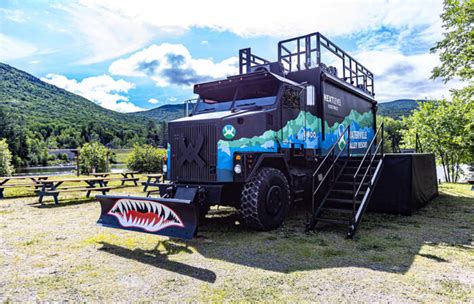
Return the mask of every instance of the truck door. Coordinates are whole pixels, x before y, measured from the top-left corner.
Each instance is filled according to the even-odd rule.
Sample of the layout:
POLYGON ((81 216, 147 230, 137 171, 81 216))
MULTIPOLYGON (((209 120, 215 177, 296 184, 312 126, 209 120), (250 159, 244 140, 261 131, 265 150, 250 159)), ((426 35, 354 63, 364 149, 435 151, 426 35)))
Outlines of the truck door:
POLYGON ((281 99, 281 125, 280 140, 282 148, 292 148, 290 147, 298 148, 303 147, 306 135, 305 129, 306 125, 306 118, 304 114, 304 109, 305 105, 304 98, 304 91, 300 88, 288 85, 285 85, 281 99))

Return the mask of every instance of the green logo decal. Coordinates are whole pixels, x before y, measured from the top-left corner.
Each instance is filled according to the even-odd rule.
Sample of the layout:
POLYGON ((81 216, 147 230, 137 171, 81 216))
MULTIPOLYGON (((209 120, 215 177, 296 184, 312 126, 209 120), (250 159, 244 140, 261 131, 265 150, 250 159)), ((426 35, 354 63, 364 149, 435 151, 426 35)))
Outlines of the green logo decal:
POLYGON ((236 129, 231 125, 227 125, 223 127, 222 131, 224 138, 229 140, 235 137, 236 133, 236 129))

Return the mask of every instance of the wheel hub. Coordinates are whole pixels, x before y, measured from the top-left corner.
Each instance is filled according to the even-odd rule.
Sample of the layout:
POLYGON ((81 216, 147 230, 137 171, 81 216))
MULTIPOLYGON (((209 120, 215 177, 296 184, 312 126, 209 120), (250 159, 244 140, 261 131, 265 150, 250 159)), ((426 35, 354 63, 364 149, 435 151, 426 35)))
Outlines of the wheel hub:
POLYGON ((273 185, 269 190, 267 193, 266 204, 266 209, 268 213, 272 216, 277 215, 280 210, 282 206, 282 191, 279 185, 273 185))

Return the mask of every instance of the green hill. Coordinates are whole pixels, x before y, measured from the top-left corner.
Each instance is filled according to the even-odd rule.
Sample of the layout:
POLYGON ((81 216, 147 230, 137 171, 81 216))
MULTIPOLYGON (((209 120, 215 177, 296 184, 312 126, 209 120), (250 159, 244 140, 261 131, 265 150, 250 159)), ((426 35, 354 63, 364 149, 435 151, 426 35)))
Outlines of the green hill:
MULTIPOLYGON (((404 116, 407 116, 411 114, 413 110, 418 108, 418 101, 411 99, 402 99, 378 104, 378 115, 387 116, 391 117, 395 119, 400 119, 404 116)), ((143 116, 156 121, 168 121, 176 119, 184 116, 184 104, 171 104, 162 106, 149 110, 141 112, 129 113, 134 116, 143 116)))
POLYGON ((386 116, 391 117, 395 119, 400 119, 404 116, 409 116, 414 110, 418 108, 418 101, 411 99, 399 99, 401 100, 390 101, 392 102, 378 103, 378 115, 386 116))
POLYGON ((120 113, 105 109, 94 103, 84 98, 42 81, 34 76, 5 64, 0 63, 0 138, 6 138, 15 158, 15 165, 27 165, 43 164, 47 162, 47 148, 74 148, 80 146, 84 143, 95 140, 113 147, 130 147, 135 143, 145 143, 147 123, 142 116, 120 113))
POLYGON ((78 131, 90 131, 100 136, 99 140, 106 143, 115 139, 126 140, 133 138, 137 134, 143 133, 146 125, 140 117, 108 110, 84 98, 42 81, 34 76, 5 64, 0 63, 0 105, 6 113, 14 113, 22 118, 32 132, 39 131, 45 138, 56 135, 65 129, 72 128, 78 131))
POLYGON ((145 117, 149 119, 153 119, 158 122, 165 121, 170 121, 184 116, 185 106, 184 104, 169 104, 145 111, 140 112, 130 113, 130 115, 136 116, 140 116, 145 117))

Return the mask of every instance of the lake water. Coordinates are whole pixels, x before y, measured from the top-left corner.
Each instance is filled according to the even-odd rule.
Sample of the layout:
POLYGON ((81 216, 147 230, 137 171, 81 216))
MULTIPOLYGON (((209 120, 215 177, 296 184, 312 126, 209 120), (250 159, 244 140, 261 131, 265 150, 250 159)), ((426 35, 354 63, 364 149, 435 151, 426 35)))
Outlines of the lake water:
MULTIPOLYGON (((59 175, 69 175, 76 174, 76 166, 45 166, 43 167, 33 167, 21 168, 17 169, 14 175, 59 175)), ((111 172, 116 173, 125 171, 127 169, 126 164, 111 164, 111 172)))

